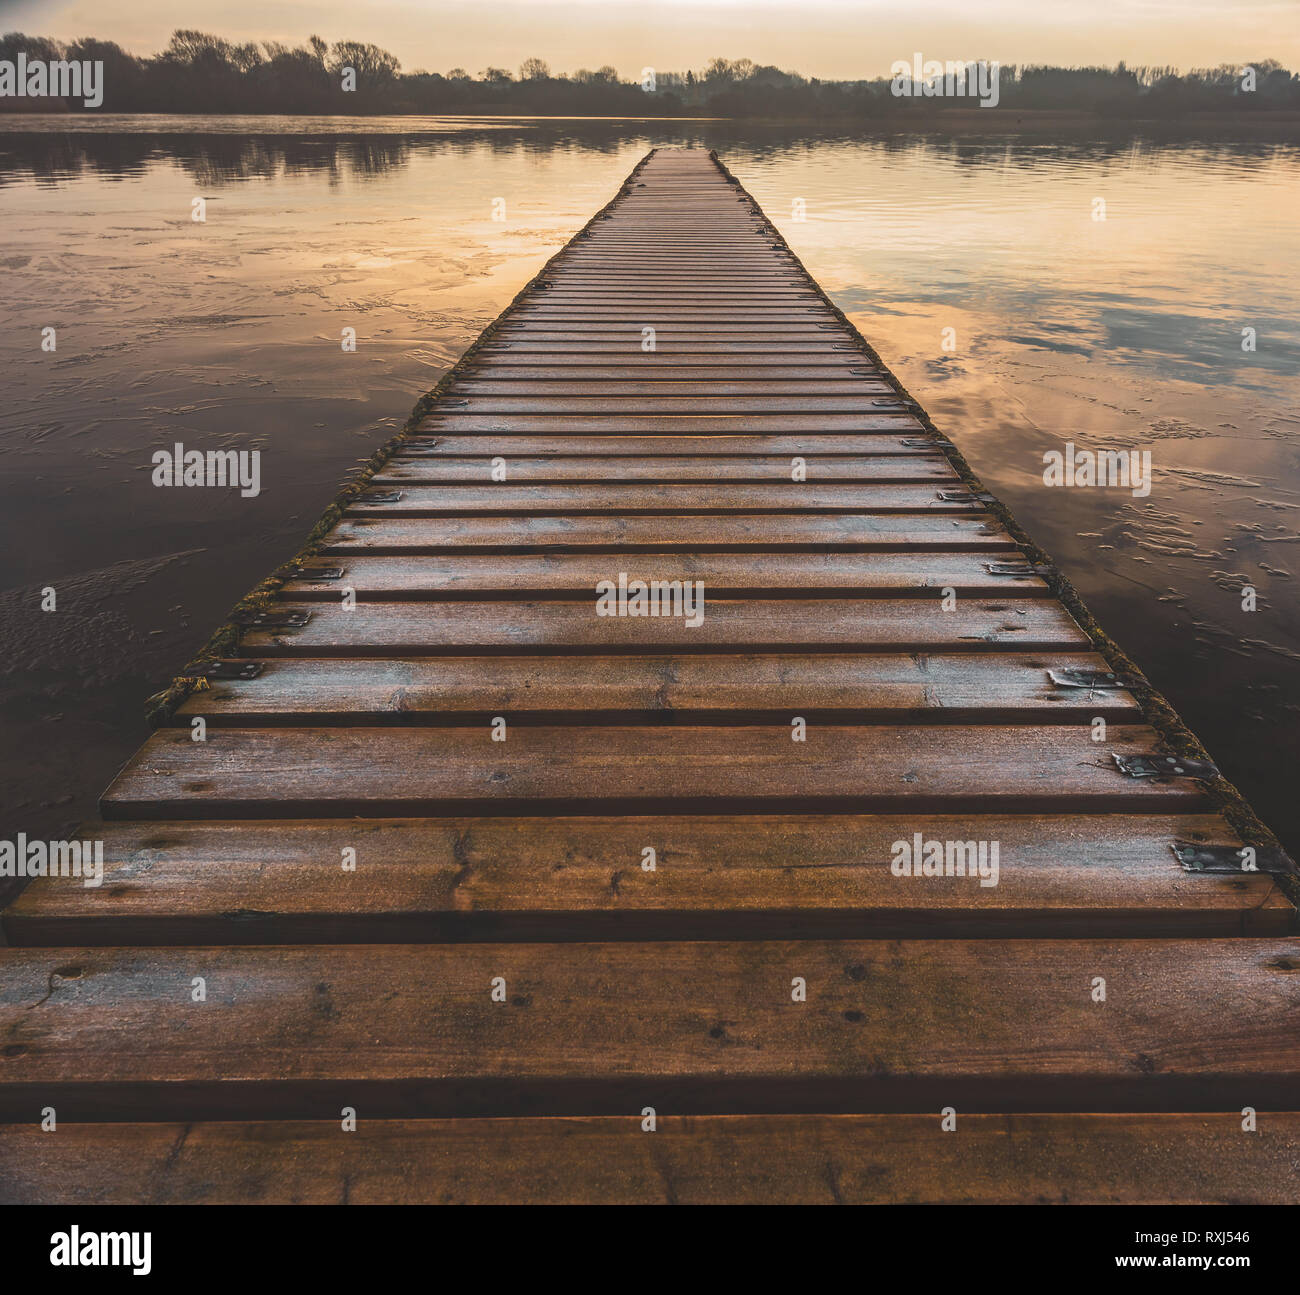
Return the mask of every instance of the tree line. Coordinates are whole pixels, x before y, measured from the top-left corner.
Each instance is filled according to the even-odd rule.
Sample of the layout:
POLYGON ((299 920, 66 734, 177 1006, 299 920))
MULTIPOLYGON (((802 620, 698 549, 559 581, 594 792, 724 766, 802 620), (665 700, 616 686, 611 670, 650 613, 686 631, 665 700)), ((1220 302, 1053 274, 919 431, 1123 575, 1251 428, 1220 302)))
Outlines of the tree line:
MULTIPOLYGON (((714 59, 701 70, 647 72, 637 81, 623 80, 612 66, 555 74, 543 59, 528 58, 517 71, 491 66, 472 75, 464 69, 404 72, 396 56, 372 44, 356 41, 327 42, 316 36, 294 48, 279 42, 237 43, 197 30, 176 30, 167 48, 155 56, 137 57, 111 42, 88 37, 65 43, 15 32, 0 37, 0 60, 88 60, 103 63, 104 101, 97 110, 84 109, 80 101, 0 97, 0 111, 88 111, 141 113, 374 114, 510 114, 580 116, 712 116, 734 118, 877 118, 974 105, 971 99, 895 96, 890 77, 856 80, 822 80, 743 60, 714 59)), ((1082 110, 1110 116, 1177 116, 1190 111, 1300 108, 1300 79, 1274 59, 1182 73, 1171 67, 1001 67, 998 106, 1018 110, 1082 110)))

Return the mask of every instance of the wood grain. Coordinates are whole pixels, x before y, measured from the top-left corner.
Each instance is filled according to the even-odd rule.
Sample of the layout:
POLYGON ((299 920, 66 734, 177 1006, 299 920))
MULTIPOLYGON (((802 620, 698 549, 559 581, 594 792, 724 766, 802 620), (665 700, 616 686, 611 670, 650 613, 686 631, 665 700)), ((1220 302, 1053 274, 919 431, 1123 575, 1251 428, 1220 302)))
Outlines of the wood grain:
POLYGON ((630 1114, 649 1104, 668 1113, 936 1112, 947 1104, 966 1111, 1180 1111, 1284 1109, 1300 1083, 1300 952, 1293 938, 1213 940, 748 941, 736 943, 493 944, 120 949, 0 949, 0 1118, 37 1120, 40 1107, 53 1104, 65 1121, 125 1118, 336 1118, 344 1103, 375 1117, 402 1115, 630 1114), (792 1001, 793 978, 806 981, 807 1002, 792 1001), (1106 1002, 1092 999, 1097 975, 1107 982, 1106 1002), (495 978, 504 979, 505 1002, 491 1000, 495 978), (204 980, 206 1000, 193 1002, 194 977, 204 980))
POLYGON ((282 611, 299 610, 311 618, 301 628, 245 630, 240 643, 245 655, 368 656, 443 655, 478 651, 577 654, 668 651, 893 651, 1090 649, 1090 641, 1058 603, 1046 598, 959 598, 951 612, 932 598, 711 600, 702 625, 689 629, 681 618, 596 617, 593 602, 360 603, 348 612, 335 603, 283 603, 282 611))
POLYGON ((906 809, 949 812, 1117 810, 1170 812, 1201 807, 1204 791, 1194 778, 1129 778, 1118 770, 1113 756, 1157 751, 1156 734, 1142 726, 1109 725, 1105 744, 1094 742, 1087 724, 1042 726, 882 725, 809 724, 805 741, 794 741, 791 723, 747 726, 507 725, 506 740, 492 740, 490 724, 477 729, 329 727, 212 729, 201 743, 186 729, 157 731, 134 755, 104 794, 100 808, 105 818, 286 817, 410 814, 589 812, 841 812, 906 809))
POLYGON ((483 656, 370 660, 266 659, 254 680, 217 680, 185 700, 174 722, 187 727, 195 714, 217 723, 287 725, 310 723, 418 724, 437 722, 484 723, 499 713, 520 720, 571 723, 621 720, 735 722, 746 717, 786 724, 792 714, 845 721, 939 719, 944 722, 1089 722, 1095 717, 1132 722, 1141 718, 1131 695, 1123 689, 1062 687, 1051 680, 1048 669, 1106 669, 1102 658, 1087 654, 950 654, 810 655, 806 654, 576 657, 483 656))
POLYGON ((951 936, 1024 938, 1283 934, 1294 910, 1268 874, 1190 874, 1176 864, 1173 841, 1240 845, 1240 838, 1213 814, 1089 815, 807 815, 303 820, 263 822, 97 823, 83 832, 104 845, 104 880, 98 888, 61 878, 32 881, 4 917, 5 936, 14 945, 365 943, 477 941, 706 940, 951 936), (898 840, 910 842, 918 829, 925 839, 999 842, 998 884, 986 887, 963 876, 897 877, 890 868, 898 840), (342 869, 343 850, 356 850, 356 870, 342 869), (653 870, 644 867, 646 847, 654 849, 653 870))
POLYGON ((359 1121, 355 1132, 343 1135, 338 1120, 178 1124, 64 1124, 54 1139, 33 1126, 0 1126, 0 1204, 270 1204, 791 1205, 954 1204, 991 1205, 1267 1205, 1299 1203, 1300 1113, 1263 1114, 1257 1134, 1243 1135, 1238 1114, 961 1114, 957 1136, 941 1132, 937 1115, 658 1116, 654 1133, 643 1132, 640 1112, 608 1117, 359 1121))
POLYGON ((638 553, 634 558, 616 554, 539 554, 403 556, 359 556, 349 561, 339 577, 335 567, 311 559, 301 567, 302 575, 285 581, 282 594, 288 599, 338 601, 348 589, 359 599, 402 600, 535 596, 587 599, 593 618, 601 585, 617 589, 619 581, 699 586, 696 607, 706 619, 713 600, 770 597, 795 593, 805 598, 892 597, 909 594, 992 596, 1009 599, 1047 596, 1047 585, 1040 575, 1005 574, 998 563, 1015 562, 1016 553, 995 558, 976 553, 687 553, 678 551, 638 553))
POLYGON ((738 514, 708 516, 690 514, 630 517, 591 515, 543 517, 345 518, 323 539, 322 554, 454 552, 675 552, 816 552, 890 550, 907 551, 987 551, 1004 557, 1015 543, 999 523, 986 516, 831 514, 788 515, 738 514))

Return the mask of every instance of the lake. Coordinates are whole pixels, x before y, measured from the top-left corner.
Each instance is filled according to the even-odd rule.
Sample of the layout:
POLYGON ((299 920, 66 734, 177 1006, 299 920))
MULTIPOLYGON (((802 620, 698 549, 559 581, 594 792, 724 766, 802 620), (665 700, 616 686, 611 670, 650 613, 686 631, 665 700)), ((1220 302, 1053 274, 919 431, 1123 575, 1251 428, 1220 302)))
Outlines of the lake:
POLYGON ((1081 592, 1103 624, 1169 698, 1269 824, 1300 853, 1300 805, 1293 791, 1300 746, 1300 608, 1294 592, 1300 553, 1300 238, 1300 149, 1294 143, 1125 135, 1102 141, 1080 135, 876 136, 719 122, 285 118, 9 118, 0 131, 0 188, 6 321, 0 345, 7 398, 0 414, 2 669, 4 837, 65 835, 144 736, 143 700, 175 674, 241 595, 294 552, 351 467, 404 423, 412 406, 548 258, 608 199, 646 149, 665 142, 715 146, 814 275, 1081 592), (190 447, 262 450, 262 493, 158 490, 151 485, 152 453, 180 441, 190 447), (1065 447, 1151 452, 1151 491, 1046 488, 1044 452, 1065 447), (44 587, 57 589, 57 611, 39 611, 44 587), (356 329, 356 352, 341 352, 342 329, 356 329), (1243 585, 1257 590, 1257 610, 1243 610, 1243 585))

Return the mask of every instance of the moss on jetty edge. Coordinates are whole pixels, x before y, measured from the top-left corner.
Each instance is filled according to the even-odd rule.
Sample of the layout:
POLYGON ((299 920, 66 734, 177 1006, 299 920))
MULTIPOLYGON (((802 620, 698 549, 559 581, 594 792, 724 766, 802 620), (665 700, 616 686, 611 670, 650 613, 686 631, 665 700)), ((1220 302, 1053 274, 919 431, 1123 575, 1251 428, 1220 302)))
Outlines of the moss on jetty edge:
POLYGON ((288 578, 287 572, 305 559, 317 555, 324 539, 343 519, 347 506, 363 491, 400 446, 418 431, 420 422, 432 413, 438 400, 472 362, 478 351, 492 339, 512 311, 545 279, 553 264, 579 239, 585 236, 635 184, 638 174, 658 149, 652 149, 631 171, 612 198, 588 220, 573 237, 555 252, 429 391, 418 400, 401 431, 378 447, 352 479, 341 489, 312 528, 300 549, 232 607, 225 620, 168 686, 150 696, 145 703, 146 719, 153 729, 167 725, 187 696, 208 686, 201 670, 217 661, 238 655, 242 628, 234 622, 241 615, 270 609, 288 578))
MULTIPOLYGON (((1213 763, 1211 756, 1165 697, 1150 682, 1140 668, 1105 631, 1057 564, 1022 528, 1008 507, 991 493, 965 459, 953 440, 936 426, 922 405, 912 396, 846 314, 834 303, 749 193, 712 149, 709 154, 726 178, 750 204, 772 238, 805 275, 814 290, 861 347, 923 427, 937 438, 951 465, 973 492, 988 494, 992 500, 987 507, 1023 549, 1029 562, 1048 568, 1042 577, 1112 668, 1136 681, 1130 689, 1145 721, 1155 730, 1166 753, 1213 763)), ((1221 774, 1205 783, 1211 803, 1249 845, 1282 849, 1275 834, 1261 821, 1239 789, 1221 774)), ((1293 903, 1300 905, 1300 877, 1280 875, 1276 879, 1293 903)))

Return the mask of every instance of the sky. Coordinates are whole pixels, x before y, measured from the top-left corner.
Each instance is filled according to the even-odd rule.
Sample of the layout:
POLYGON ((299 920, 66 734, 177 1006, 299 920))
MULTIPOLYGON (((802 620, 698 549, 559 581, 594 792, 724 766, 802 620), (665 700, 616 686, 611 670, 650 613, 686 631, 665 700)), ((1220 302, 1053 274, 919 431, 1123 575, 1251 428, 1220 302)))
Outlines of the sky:
POLYGON ((650 66, 662 72, 702 67, 711 57, 745 58, 832 80, 886 75, 895 59, 996 59, 1003 63, 1171 65, 1182 69, 1273 58, 1300 69, 1300 0, 906 0, 362 0, 109 0, 0 0, 0 28, 65 39, 88 34, 116 41, 135 54, 156 53, 176 27, 192 27, 237 40, 302 42, 309 34, 372 41, 397 55, 406 71, 464 68, 474 75, 489 65, 516 69, 524 57, 541 57, 558 73, 610 64, 628 79, 650 66))

